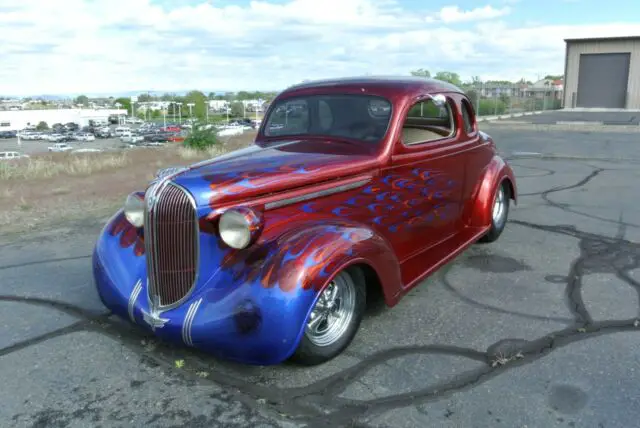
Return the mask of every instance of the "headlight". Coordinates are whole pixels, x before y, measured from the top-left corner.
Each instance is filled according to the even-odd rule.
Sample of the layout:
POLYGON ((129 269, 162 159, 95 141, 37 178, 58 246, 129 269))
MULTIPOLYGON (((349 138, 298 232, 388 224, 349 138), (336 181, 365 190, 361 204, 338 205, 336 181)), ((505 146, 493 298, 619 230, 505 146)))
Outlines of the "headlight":
POLYGON ((124 209, 124 213, 128 221, 133 225, 138 228, 143 226, 144 222, 144 202, 142 198, 136 193, 131 193, 127 198, 125 202, 124 209))
POLYGON ((236 249, 244 249, 254 242, 258 236, 262 226, 262 219, 256 212, 246 207, 239 207, 227 210, 221 216, 219 220, 219 230, 220 236, 224 243, 230 247, 236 249))

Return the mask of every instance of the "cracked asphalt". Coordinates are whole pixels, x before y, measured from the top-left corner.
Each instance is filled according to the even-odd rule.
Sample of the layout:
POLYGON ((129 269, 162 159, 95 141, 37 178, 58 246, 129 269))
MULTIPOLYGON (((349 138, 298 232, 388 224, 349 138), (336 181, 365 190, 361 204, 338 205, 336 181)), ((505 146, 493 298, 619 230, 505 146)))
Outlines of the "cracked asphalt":
POLYGON ((200 353, 161 344, 142 331, 110 316, 98 299, 91 280, 90 251, 105 219, 94 219, 20 238, 0 239, 0 427, 170 427, 296 427, 300 426, 409 427, 637 427, 640 416, 640 230, 638 188, 640 169, 633 159, 640 159, 640 134, 592 132, 530 131, 489 124, 482 127, 492 135, 516 172, 520 193, 519 205, 511 210, 509 226, 496 244, 475 245, 412 291, 396 308, 371 307, 355 340, 344 355, 321 367, 303 368, 286 364, 274 367, 249 367, 217 360, 200 353), (517 152, 541 152, 545 157, 519 156, 517 152))

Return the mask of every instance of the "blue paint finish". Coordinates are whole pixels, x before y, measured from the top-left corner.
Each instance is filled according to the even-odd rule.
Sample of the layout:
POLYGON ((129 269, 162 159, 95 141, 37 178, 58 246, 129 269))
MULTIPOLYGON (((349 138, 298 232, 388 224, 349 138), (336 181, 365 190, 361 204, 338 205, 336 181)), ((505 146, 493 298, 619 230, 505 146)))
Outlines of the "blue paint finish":
MULTIPOLYGON (((259 283, 260 276, 246 283, 242 278, 235 278, 231 270, 219 268, 226 251, 220 250, 215 235, 200 233, 201 260, 199 278, 194 291, 185 302, 175 308, 161 313, 160 317, 167 320, 164 326, 155 329, 154 334, 163 340, 174 343, 184 345, 183 328, 189 306, 199 299, 203 299, 191 323, 191 338, 194 347, 221 357, 249 364, 277 364, 288 358, 296 349, 309 310, 318 293, 313 290, 304 290, 300 287, 286 293, 277 286, 266 288, 259 283), (246 313, 249 306, 257 308, 260 314, 254 316, 261 321, 252 329, 247 327, 247 321, 252 319, 251 313, 246 313), (242 317, 236 316, 236 312, 242 312, 242 317)), ((138 280, 142 279, 142 291, 134 303, 134 314, 136 323, 151 331, 151 327, 145 322, 143 313, 149 313, 149 307, 146 278, 146 256, 135 256, 132 249, 121 247, 118 237, 102 232, 95 246, 93 257, 94 276, 99 295, 105 306, 122 318, 127 319, 130 296, 138 280)), ((303 250, 287 257, 294 257, 307 251, 306 246, 303 250)), ((115 216, 108 222, 107 227, 115 220, 115 216)))

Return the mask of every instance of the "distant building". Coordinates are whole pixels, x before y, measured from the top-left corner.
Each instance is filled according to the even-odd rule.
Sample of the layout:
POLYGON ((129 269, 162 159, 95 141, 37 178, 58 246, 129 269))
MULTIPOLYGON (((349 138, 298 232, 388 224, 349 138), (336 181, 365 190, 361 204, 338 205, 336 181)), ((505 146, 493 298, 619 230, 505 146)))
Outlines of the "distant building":
POLYGON ((539 99, 549 99, 562 100, 563 94, 564 83, 562 79, 555 80, 547 79, 542 79, 532 84, 526 86, 523 91, 526 97, 533 97, 539 99))
POLYGON ((80 126, 87 126, 90 120, 108 120, 110 115, 127 115, 127 111, 123 109, 101 109, 97 110, 84 108, 86 109, 60 109, 0 111, 0 131, 16 131, 24 129, 28 126, 36 126, 41 122, 46 122, 49 127, 56 123, 65 124, 71 122, 78 124, 80 126))
POLYGON ((230 108, 230 102, 226 100, 210 100, 208 101, 209 109, 212 112, 220 113, 225 112, 230 108))
POLYGON ((564 94, 564 108, 599 108, 640 109, 640 36, 628 37, 575 39, 565 39, 566 45, 564 94))

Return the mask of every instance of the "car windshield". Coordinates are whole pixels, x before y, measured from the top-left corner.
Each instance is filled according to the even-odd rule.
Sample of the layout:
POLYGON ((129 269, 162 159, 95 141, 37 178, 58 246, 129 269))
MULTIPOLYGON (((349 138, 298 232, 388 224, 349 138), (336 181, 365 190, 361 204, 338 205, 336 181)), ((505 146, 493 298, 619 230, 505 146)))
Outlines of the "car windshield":
POLYGON ((392 109, 389 101, 381 97, 368 95, 333 94, 329 95, 310 95, 280 100, 273 107, 265 123, 264 135, 268 137, 303 135, 331 136, 358 140, 374 144, 380 141, 386 133, 389 123, 392 109))

